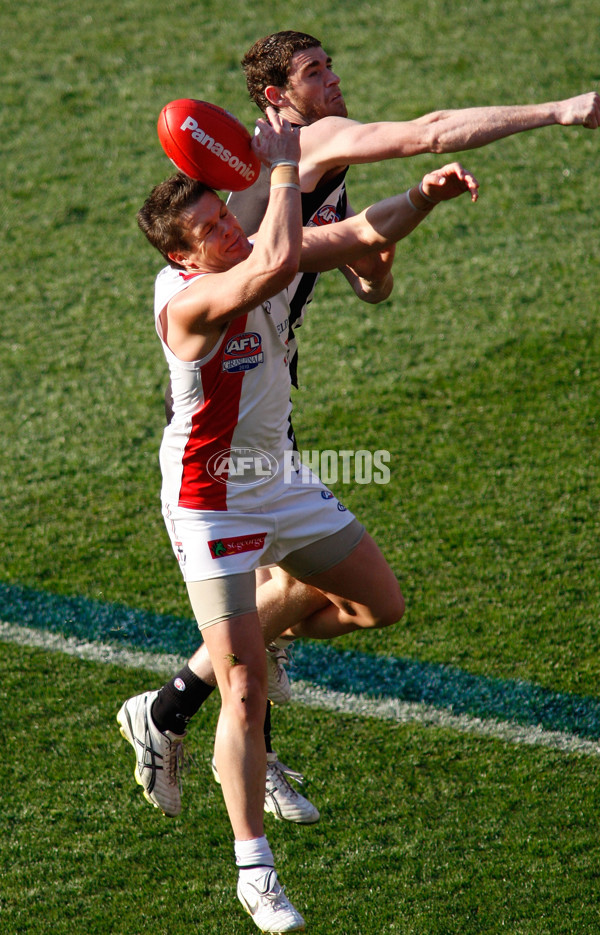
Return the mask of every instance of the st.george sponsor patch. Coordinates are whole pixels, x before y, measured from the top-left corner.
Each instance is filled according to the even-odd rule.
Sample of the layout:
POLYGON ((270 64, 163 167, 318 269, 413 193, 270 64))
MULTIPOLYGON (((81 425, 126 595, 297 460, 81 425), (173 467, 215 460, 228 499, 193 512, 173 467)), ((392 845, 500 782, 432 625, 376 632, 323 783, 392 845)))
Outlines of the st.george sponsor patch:
POLYGON ((246 552, 263 549, 267 532, 257 534, 237 537, 225 538, 209 541, 208 544, 212 559, 216 559, 235 555, 246 552))

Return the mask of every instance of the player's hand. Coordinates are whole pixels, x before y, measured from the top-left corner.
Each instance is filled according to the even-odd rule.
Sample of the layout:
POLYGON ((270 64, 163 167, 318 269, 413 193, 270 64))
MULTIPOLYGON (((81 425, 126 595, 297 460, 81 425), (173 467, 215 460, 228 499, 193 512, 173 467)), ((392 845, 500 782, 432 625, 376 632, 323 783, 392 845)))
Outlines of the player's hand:
POLYGON ((600 125, 600 95, 596 92, 590 92, 560 102, 560 107, 558 123, 565 126, 576 125, 581 125, 589 129, 597 129, 600 125))
POLYGON ((293 128, 287 120, 279 115, 275 108, 269 107, 266 112, 268 119, 260 118, 256 121, 255 135, 252 141, 252 148, 263 163, 268 167, 275 161, 283 159, 298 162, 300 158, 300 139, 299 128, 293 128))
POLYGON ((435 204, 453 199, 466 192, 470 192, 472 203, 478 200, 479 184, 475 177, 459 163, 451 163, 424 176, 421 185, 423 194, 435 204))

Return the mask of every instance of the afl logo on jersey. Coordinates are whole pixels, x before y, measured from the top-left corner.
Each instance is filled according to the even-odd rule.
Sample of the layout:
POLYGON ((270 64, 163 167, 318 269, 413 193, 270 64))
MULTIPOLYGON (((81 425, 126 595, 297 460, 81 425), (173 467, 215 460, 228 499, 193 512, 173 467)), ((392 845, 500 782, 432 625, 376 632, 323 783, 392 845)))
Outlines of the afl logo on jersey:
POLYGON ((311 218, 307 226, 322 226, 339 222, 340 218, 333 205, 323 205, 311 218))
POLYGON ((222 370, 231 373, 237 373, 253 369, 264 361, 264 354, 262 350, 262 340, 261 335, 255 332, 246 332, 230 338, 225 347, 223 357, 222 370))

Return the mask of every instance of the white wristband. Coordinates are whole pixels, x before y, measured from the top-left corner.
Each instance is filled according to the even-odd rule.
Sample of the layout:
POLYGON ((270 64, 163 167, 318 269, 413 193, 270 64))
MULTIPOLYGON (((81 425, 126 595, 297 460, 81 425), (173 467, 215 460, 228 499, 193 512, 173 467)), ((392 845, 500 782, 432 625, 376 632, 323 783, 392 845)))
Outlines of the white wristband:
POLYGON ((291 166, 297 168, 299 167, 299 163, 297 161, 282 159, 274 161, 271 165, 270 168, 272 171, 275 167, 284 165, 287 166, 291 166))
POLYGON ((301 188, 299 184, 288 182, 280 183, 271 185, 270 188, 271 191, 284 188, 298 190, 296 191, 301 191, 301 188))

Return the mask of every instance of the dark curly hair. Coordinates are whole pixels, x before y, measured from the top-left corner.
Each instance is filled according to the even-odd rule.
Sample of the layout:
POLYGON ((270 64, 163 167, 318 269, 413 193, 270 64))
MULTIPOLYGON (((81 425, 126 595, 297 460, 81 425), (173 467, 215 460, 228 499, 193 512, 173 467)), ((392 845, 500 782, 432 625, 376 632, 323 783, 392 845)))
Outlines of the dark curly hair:
POLYGON ((288 30, 279 32, 257 40, 242 59, 241 64, 245 74, 248 91, 251 98, 264 113, 269 103, 264 94, 264 89, 269 85, 283 88, 287 84, 293 54, 298 51, 321 46, 321 41, 313 36, 305 33, 288 30))

